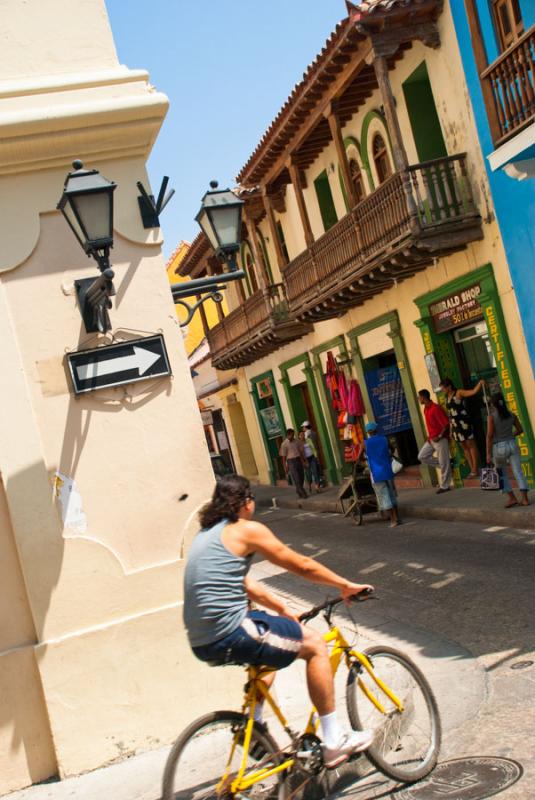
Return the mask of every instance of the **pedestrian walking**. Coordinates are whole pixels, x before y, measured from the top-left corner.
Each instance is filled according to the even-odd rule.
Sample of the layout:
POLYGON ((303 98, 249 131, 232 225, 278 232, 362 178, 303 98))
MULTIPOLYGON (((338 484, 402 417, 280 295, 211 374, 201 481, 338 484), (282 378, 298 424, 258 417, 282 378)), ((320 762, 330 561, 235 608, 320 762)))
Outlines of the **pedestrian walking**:
POLYGON ((450 424, 450 434, 452 439, 460 444, 468 462, 470 470, 468 477, 476 477, 478 473, 478 452, 474 434, 474 426, 465 402, 465 398, 474 397, 483 387, 485 381, 481 380, 471 389, 457 389, 452 380, 444 377, 440 385, 446 396, 446 407, 448 411, 450 424))
POLYGON ((295 439, 295 431, 289 427, 286 432, 286 437, 282 443, 279 453, 283 460, 283 464, 285 472, 290 478, 296 489, 297 495, 303 499, 308 497, 303 485, 304 481, 304 469, 307 464, 303 443, 295 439))
POLYGON ((383 512, 389 512, 391 522, 390 527, 395 527, 401 524, 398 512, 397 501, 397 496, 394 479, 394 474, 391 463, 392 459, 388 439, 383 435, 379 433, 377 423, 373 422, 368 422, 365 427, 368 437, 360 444, 357 456, 357 461, 365 455, 367 459, 372 481, 372 485, 377 499, 379 510, 383 512))
POLYGON ((523 428, 517 417, 508 409, 502 394, 498 392, 492 395, 490 399, 491 404, 487 421, 487 463, 493 463, 502 473, 503 486, 502 491, 509 496, 505 509, 520 504, 512 489, 507 470, 507 465, 510 464, 521 495, 520 505, 529 506, 528 495, 528 485, 521 468, 520 452, 516 437, 523 433, 523 428))
POLYGON ((418 392, 419 403, 424 406, 424 415, 428 434, 428 438, 418 454, 418 458, 421 463, 431 467, 440 469, 440 481, 437 495, 449 491, 452 474, 451 467, 449 443, 449 420, 448 416, 442 407, 431 400, 430 391, 423 389, 418 392))
POLYGON ((313 490, 318 494, 320 491, 319 464, 313 437, 307 437, 304 429, 298 433, 298 438, 303 444, 305 458, 307 463, 305 467, 305 480, 307 483, 309 493, 313 490))
POLYGON ((324 488, 327 485, 324 477, 323 467, 320 458, 320 453, 319 438, 317 433, 312 426, 309 420, 304 420, 301 426, 305 433, 305 438, 307 441, 312 440, 312 445, 316 459, 318 482, 317 480, 318 489, 324 488))

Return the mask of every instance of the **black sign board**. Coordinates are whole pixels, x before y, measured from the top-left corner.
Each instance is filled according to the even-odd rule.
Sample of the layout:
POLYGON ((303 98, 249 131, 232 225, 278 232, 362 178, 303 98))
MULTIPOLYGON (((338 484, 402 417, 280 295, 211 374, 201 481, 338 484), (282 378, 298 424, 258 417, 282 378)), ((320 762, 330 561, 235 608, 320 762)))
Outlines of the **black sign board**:
POLYGON ((478 283, 454 294, 445 297, 434 303, 430 307, 430 312, 436 333, 441 333, 476 319, 480 319, 483 315, 483 311, 478 301, 478 298, 481 292, 481 287, 478 283))
POLYGON ((132 340, 88 350, 74 352, 67 355, 68 364, 75 394, 80 394, 90 391, 165 376, 172 374, 163 336, 159 334, 153 336, 132 340))

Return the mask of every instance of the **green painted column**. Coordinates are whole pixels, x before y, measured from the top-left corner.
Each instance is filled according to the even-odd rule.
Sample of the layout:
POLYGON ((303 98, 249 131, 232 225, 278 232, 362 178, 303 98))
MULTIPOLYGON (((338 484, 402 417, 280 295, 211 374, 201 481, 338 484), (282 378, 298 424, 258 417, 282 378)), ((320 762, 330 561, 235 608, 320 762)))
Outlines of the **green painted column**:
POLYGON ((498 294, 494 286, 494 281, 482 281, 482 292, 478 298, 484 313, 496 363, 502 392, 509 409, 518 416, 524 430, 523 436, 517 437, 521 455, 522 469, 530 487, 535 487, 534 459, 535 447, 531 423, 525 402, 515 361, 507 333, 504 319, 498 294))
MULTIPOLYGON (((426 354, 435 354, 438 369, 441 377, 450 376, 455 383, 460 384, 460 377, 452 346, 448 341, 444 342, 444 337, 438 337, 435 333, 429 316, 423 316, 414 323, 420 330, 426 354)), ((454 485, 458 488, 462 488, 463 484, 462 476, 470 473, 470 468, 462 449, 457 443, 450 441, 450 453, 455 462, 452 466, 452 474, 454 485)), ((444 396, 442 392, 437 397, 438 402, 444 406, 444 396)), ((429 387, 432 392, 437 387, 429 387)))
POLYGON ((276 480, 272 460, 269 449, 269 443, 261 417, 255 382, 251 380, 251 387, 250 394, 252 398, 256 413, 262 437, 267 458, 268 470, 270 482, 272 485, 276 485, 276 480))
POLYGON ((319 354, 315 354, 312 369, 315 384, 318 390, 320 399, 320 414, 330 437, 332 444, 333 463, 328 468, 330 482, 337 484, 342 480, 343 474, 343 466, 338 446, 336 446, 337 438, 337 431, 333 423, 330 411, 330 402, 327 393, 319 354))
POLYGON ((325 421, 320 399, 315 381, 313 369, 308 361, 303 370, 305 375, 314 413, 318 426, 318 432, 326 462, 326 469, 330 482, 336 482, 337 471, 327 427, 325 421))
MULTIPOLYGON (((411 372, 408 366, 407 355, 397 315, 393 315, 390 324, 391 331, 389 335, 392 340, 397 363, 413 429, 418 448, 421 449, 427 438, 427 434, 411 372)), ((433 486, 433 477, 430 468, 424 465, 420 465, 420 473, 424 486, 429 487, 433 486)))

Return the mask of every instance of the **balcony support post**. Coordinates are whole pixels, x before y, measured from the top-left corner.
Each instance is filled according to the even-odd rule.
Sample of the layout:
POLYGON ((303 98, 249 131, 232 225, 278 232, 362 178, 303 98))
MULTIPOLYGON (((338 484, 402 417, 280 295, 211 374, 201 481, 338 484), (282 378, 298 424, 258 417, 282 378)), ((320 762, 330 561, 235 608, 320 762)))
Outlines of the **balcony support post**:
MULTIPOLYGON (((480 24, 480 20, 476 0, 465 0, 466 11, 476 66, 479 75, 485 71, 488 65, 488 59, 480 24)), ((480 79, 481 87, 483 95, 493 142, 495 142, 501 137, 501 128, 498 116, 497 106, 494 97, 492 89, 492 82, 488 79, 480 79)))
POLYGON ((262 187, 262 195, 264 207, 276 255, 277 262, 279 269, 282 275, 284 267, 287 263, 283 252, 278 232, 272 204, 272 199, 269 194, 266 187, 262 187))
POLYGON ((246 223, 249 240, 254 259, 255 265, 258 265, 259 270, 257 274, 259 281, 260 288, 265 289, 270 283, 262 251, 259 245, 255 222, 254 221, 247 211, 246 206, 243 213, 244 215, 244 220, 246 223))
POLYGON ((340 120, 336 112, 336 108, 335 103, 331 102, 325 112, 325 116, 329 124, 332 138, 335 145, 339 163, 348 200, 350 205, 350 209, 353 209, 357 203, 354 187, 350 172, 349 164, 341 130, 340 120))
POLYGON ((310 248, 314 241, 314 237, 312 231, 303 192, 303 187, 299 168, 293 158, 289 158, 286 165, 290 175, 291 182, 295 192, 301 223, 303 227, 304 235, 307 248, 310 248))
POLYGON ((388 73, 387 55, 393 54, 397 50, 397 45, 375 46, 372 52, 372 61, 382 98, 388 130, 391 138, 395 169, 402 174, 403 186, 408 209, 412 220, 412 226, 415 230, 419 227, 417 209, 412 190, 411 181, 408 172, 408 158, 404 145, 388 73))

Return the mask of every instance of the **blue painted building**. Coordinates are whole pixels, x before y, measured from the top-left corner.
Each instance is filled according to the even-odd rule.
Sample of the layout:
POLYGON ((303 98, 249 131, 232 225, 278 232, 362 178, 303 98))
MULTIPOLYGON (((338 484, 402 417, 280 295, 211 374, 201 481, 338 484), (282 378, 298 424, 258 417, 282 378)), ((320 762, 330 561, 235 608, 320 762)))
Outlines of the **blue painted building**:
POLYGON ((524 332, 533 368, 535 371, 535 0, 451 0, 451 8, 482 149, 489 177, 493 200, 524 328, 524 332))

